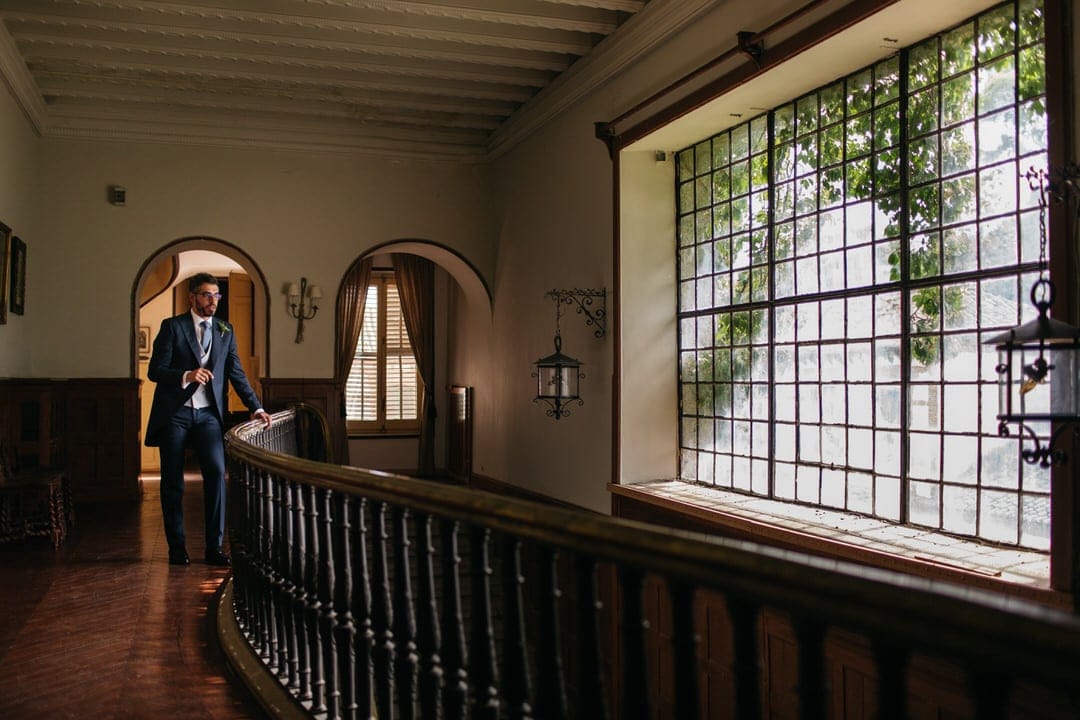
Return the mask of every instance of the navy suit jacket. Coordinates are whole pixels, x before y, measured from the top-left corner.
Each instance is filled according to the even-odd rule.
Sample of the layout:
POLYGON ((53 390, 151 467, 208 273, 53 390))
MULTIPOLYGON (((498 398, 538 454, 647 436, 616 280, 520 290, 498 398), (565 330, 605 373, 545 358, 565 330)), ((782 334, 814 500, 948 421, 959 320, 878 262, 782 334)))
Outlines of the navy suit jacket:
MULTIPOLYGON (((199 367, 199 359, 202 354, 190 311, 177 316, 165 319, 154 341, 152 354, 148 369, 148 378, 156 384, 145 440, 146 446, 160 446, 161 434, 169 425, 170 419, 189 399, 197 387, 196 382, 181 388, 184 373, 199 367)), ((260 401, 248 381, 242 367, 237 350, 235 335, 230 324, 218 318, 211 318, 212 344, 207 368, 214 374, 211 384, 212 406, 224 425, 224 412, 227 407, 226 394, 226 378, 230 381, 248 410, 253 412, 261 407, 260 401)))

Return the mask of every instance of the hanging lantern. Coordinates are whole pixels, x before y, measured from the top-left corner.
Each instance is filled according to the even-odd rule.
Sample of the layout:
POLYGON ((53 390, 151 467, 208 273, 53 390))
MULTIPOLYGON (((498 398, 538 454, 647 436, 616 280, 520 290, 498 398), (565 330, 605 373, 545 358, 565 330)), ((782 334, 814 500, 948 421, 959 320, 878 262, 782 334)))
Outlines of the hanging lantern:
POLYGON ((579 371, 583 363, 562 353, 561 337, 557 332, 554 338, 555 352, 536 361, 537 395, 533 402, 545 402, 550 406, 546 413, 557 420, 561 417, 569 415, 566 405, 575 401, 582 406, 584 401, 580 398, 579 381, 585 376, 579 371))
POLYGON ((575 402, 579 405, 585 404, 579 393, 580 380, 586 376, 580 371, 582 363, 578 360, 562 353, 562 346, 560 322, 563 305, 576 305, 576 312, 584 316, 586 324, 595 327, 594 337, 601 338, 606 332, 606 289, 574 289, 570 290, 553 290, 545 294, 555 302, 556 328, 554 338, 555 352, 536 361, 533 376, 537 378, 537 394, 533 402, 548 404, 547 415, 557 420, 571 413, 566 405, 575 402))
MULTIPOLYGON (((1046 467, 1066 461, 1066 452, 1052 448, 1066 426, 1080 419, 1080 328, 1049 317, 1050 309, 1054 301, 1055 289, 1051 280, 1041 275, 1031 289, 1030 298, 1038 313, 1036 319, 988 339, 985 344, 995 345, 998 355, 996 370, 998 376, 999 434, 1004 437, 1010 435, 1009 424, 1014 422, 1033 442, 1035 447, 1022 449, 1022 456, 1026 462, 1046 467), (1044 422, 1056 425, 1044 447, 1031 423, 1044 422)), ((1026 174, 1033 187, 1040 191, 1040 267, 1046 270, 1046 172, 1031 170, 1026 174)))

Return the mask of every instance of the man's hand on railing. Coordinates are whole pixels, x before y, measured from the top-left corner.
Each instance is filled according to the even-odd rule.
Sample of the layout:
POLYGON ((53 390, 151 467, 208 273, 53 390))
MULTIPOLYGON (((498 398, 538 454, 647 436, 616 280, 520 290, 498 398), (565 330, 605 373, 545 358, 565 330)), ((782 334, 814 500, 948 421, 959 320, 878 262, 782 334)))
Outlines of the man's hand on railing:
POLYGON ((270 415, 264 409, 259 409, 253 413, 253 419, 258 419, 262 421, 263 429, 267 429, 271 427, 272 419, 270 415))

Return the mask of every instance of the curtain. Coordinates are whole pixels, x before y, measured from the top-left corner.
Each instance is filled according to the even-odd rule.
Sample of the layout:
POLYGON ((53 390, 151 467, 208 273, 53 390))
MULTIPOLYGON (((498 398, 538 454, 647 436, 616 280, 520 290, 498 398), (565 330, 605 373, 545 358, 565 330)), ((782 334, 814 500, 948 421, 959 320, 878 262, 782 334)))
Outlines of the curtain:
POLYGON ((337 420, 332 420, 333 426, 332 431, 338 464, 349 464, 347 433, 346 428, 345 386, 352 364, 362 327, 366 297, 372 269, 372 257, 367 257, 353 264, 344 277, 337 301, 337 316, 338 330, 335 343, 334 380, 340 401, 340 412, 337 420))
POLYGON ((434 438, 436 411, 434 402, 435 364, 434 333, 434 264, 427 259, 411 254, 393 254, 395 279, 401 301, 402 313, 424 387, 421 415, 418 473, 421 477, 434 475, 434 438))

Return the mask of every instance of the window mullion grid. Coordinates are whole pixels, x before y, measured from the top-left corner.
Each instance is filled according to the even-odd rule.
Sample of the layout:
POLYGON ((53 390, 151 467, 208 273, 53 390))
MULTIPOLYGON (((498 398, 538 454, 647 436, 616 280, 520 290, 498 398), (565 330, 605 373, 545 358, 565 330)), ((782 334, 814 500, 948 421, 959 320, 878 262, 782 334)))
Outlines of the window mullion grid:
POLYGON ((680 206, 680 186, 679 153, 674 153, 674 175, 673 180, 676 209, 676 222, 674 239, 676 266, 675 270, 674 297, 676 311, 676 347, 677 359, 674 370, 679 414, 677 432, 677 446, 676 469, 677 477, 682 478, 683 458, 685 439, 683 435, 683 428, 685 423, 686 409, 684 402, 684 394, 682 372, 682 360, 684 344, 682 334, 682 326, 685 312, 681 302, 683 276, 682 261, 682 247, 680 233, 680 213, 685 209, 680 206))
MULTIPOLYGON (((944 463, 945 437, 943 418, 939 414, 939 425, 936 439, 938 446, 938 466, 935 481, 938 487, 937 508, 937 530, 945 527, 945 480, 943 472, 944 463)), ((903 438, 910 438, 909 418, 910 412, 910 401, 913 391, 909 375, 912 369, 910 342, 904 344, 908 359, 904 363, 902 374, 905 389, 901 412, 903 438)), ((939 241, 937 250, 939 290, 943 304, 945 288, 942 281, 945 271, 943 252, 944 234, 941 226, 945 223, 944 192, 938 191, 938 229, 939 241)), ((940 155, 942 127, 944 114, 943 70, 940 59, 936 66, 936 75, 934 79, 937 101, 935 109, 937 120, 934 132, 940 155)), ((944 320, 942 317, 936 341, 939 347, 938 356, 943 369, 936 383, 940 389, 940 398, 944 398, 944 359, 941 355, 944 342, 944 320)), ((902 490, 901 518, 907 523, 909 516, 907 490, 902 490)), ((902 455, 903 478, 908 478, 910 466, 910 449, 902 455)), ((936 40, 938 58, 943 57, 942 38, 939 34, 936 40)), ((939 164, 936 181, 941 188, 941 176, 945 173, 939 164)), ((910 250, 910 234, 906 234, 907 243, 910 250)), ((905 132, 902 136, 902 143, 909 136, 905 132)), ((908 487, 908 482, 902 481, 902 488, 908 487)), ((906 277, 906 283, 910 288, 910 277, 906 277)), ((908 172, 906 162, 902 173, 908 172)), ((906 295, 910 298, 910 289, 906 295)))
POLYGON ((767 158, 768 196, 769 210, 767 223, 767 260, 769 271, 769 278, 767 294, 768 320, 767 345, 768 353, 769 421, 767 425, 768 438, 767 487, 767 496, 771 499, 775 498, 775 472, 777 412, 775 388, 776 377, 775 354, 776 315, 775 247, 776 201, 776 165, 774 161, 775 147, 775 110, 770 110, 767 115, 767 158))
MULTIPOLYGON (((691 449, 690 440, 684 436, 684 419, 688 414, 693 416, 696 429, 701 420, 696 405, 692 410, 687 407, 682 374, 682 356, 686 345, 682 336, 683 320, 689 317, 695 318, 693 325, 693 343, 692 347, 695 358, 700 350, 700 340, 697 334, 697 319, 702 313, 695 300, 694 310, 688 312, 681 304, 682 283, 684 279, 682 264, 681 240, 677 224, 675 237, 676 263, 675 302, 680 311, 677 315, 677 350, 680 358, 675 367, 678 405, 680 409, 680 419, 678 431, 678 472, 681 478, 684 465, 684 454, 691 449)), ((679 208, 683 215, 690 215, 694 220, 694 237, 690 245, 695 263, 693 276, 697 284, 696 258, 698 239, 696 235, 696 215, 698 211, 696 195, 698 172, 696 152, 690 151, 692 167, 689 181, 695 189, 694 200, 690 208, 679 208)), ((679 159, 676 153, 674 180, 676 198, 681 197, 680 190, 679 159)), ((692 447, 694 458, 695 476, 700 481, 697 471, 699 442, 697 429, 692 447)), ((695 360, 694 377, 692 381, 695 389, 695 403, 700 391, 700 380, 698 374, 698 364, 695 360)), ((715 314, 715 308, 709 308, 707 312, 715 314)))
MULTIPOLYGON (((902 290, 900 294, 900 365, 901 400, 899 409, 900 421, 899 523, 907 525, 909 518, 909 487, 910 453, 909 408, 911 388, 911 334, 910 243, 909 211, 910 197, 910 180, 909 163, 905 160, 899 163, 900 183, 900 279, 902 290)), ((908 123, 909 101, 909 71, 910 49, 904 49, 900 51, 899 66, 899 152, 902 159, 909 159, 909 141, 910 129, 908 123)), ((875 481, 875 504, 877 486, 875 481)))
MULTIPOLYGON (((1021 40, 1018 33, 1021 26, 1020 9, 1020 2, 1014 2, 1013 7, 1013 24, 1014 30, 1012 52, 1014 69, 1013 78, 1013 93, 1014 111, 1013 116, 1014 136, 1018 141, 1022 137, 1020 120, 1022 103, 1020 81, 1022 67, 1020 53, 1021 40)), ((1021 454, 1017 451, 1017 460, 1016 538, 1018 544, 1023 537, 1024 503, 1024 475, 1021 458, 1021 454)), ((1022 242, 1019 224, 1022 216, 1020 198, 1021 183, 1017 183, 1015 189, 1016 193, 1014 206, 1016 210, 1013 221, 1016 232, 1016 257, 1018 265, 1023 261, 1022 242)), ((982 479, 982 452, 978 460, 978 477, 982 479)), ((1016 163, 1019 170, 1021 151, 1018 143, 1016 150, 1016 163)), ((982 418, 982 394, 981 390, 978 394, 980 413, 982 418)), ((983 494, 977 490, 977 497, 983 494)), ((982 509, 977 504, 978 512, 982 509)))

